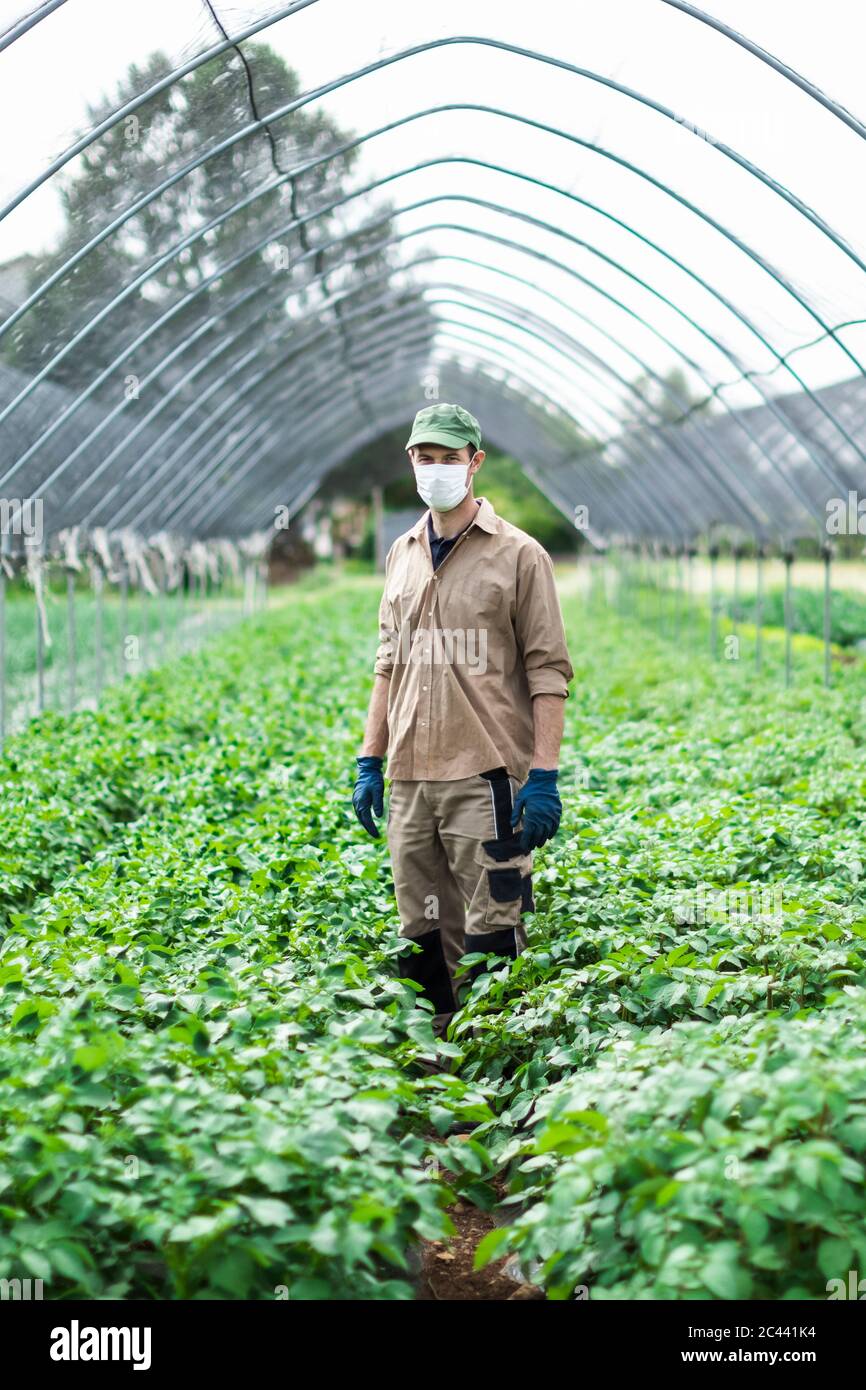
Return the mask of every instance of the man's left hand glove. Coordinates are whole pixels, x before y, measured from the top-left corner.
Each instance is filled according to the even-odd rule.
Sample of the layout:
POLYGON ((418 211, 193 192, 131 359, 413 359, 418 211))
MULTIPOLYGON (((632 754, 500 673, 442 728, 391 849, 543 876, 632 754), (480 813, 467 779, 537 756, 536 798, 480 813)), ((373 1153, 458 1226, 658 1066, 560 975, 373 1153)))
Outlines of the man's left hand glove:
POLYGON ((524 822, 521 840, 522 851, 526 853, 541 846, 554 836, 558 829, 562 812, 562 804, 557 788, 558 770, 531 769, 526 784, 517 792, 510 824, 515 827, 522 814, 524 822))
POLYGON ((354 785, 352 800, 356 816, 366 831, 375 838, 379 838, 379 832, 372 817, 371 811, 381 818, 383 814, 384 778, 382 772, 383 760, 381 756, 363 755, 356 758, 359 771, 354 785))

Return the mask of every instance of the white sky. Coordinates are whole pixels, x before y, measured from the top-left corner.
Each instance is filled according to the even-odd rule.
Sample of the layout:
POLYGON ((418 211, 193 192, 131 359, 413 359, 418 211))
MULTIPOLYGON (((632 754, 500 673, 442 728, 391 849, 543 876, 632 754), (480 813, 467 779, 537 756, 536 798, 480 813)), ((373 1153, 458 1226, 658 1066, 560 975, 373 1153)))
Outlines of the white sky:
MULTIPOLYGON (((754 329, 786 351, 844 320, 866 316, 866 274, 799 215, 699 136, 596 82, 487 47, 451 43, 354 82, 324 99, 324 106, 344 128, 360 133, 424 106, 463 100, 505 107, 599 144, 651 172, 725 225, 791 281, 816 312, 811 314, 720 235, 639 178, 574 144, 501 118, 466 111, 425 118, 367 144, 357 166, 358 184, 423 160, 462 154, 513 167, 598 204, 683 261, 712 285, 713 294, 608 218, 521 179, 456 163, 401 178, 387 188, 399 206, 423 197, 448 195, 448 200, 402 217, 402 230, 444 221, 467 224, 567 262, 589 285, 524 254, 459 231, 436 231, 407 241, 406 255, 424 248, 484 261, 532 282, 523 287, 492 271, 445 259, 416 272, 419 278, 494 294, 553 323, 620 375, 632 380, 643 361, 662 372, 681 359, 657 336, 662 333, 713 382, 733 380, 737 366, 766 369, 773 361, 754 329), (565 237, 455 199, 461 193, 550 221, 565 237), (655 288, 655 295, 574 241, 585 240, 655 288), (597 291, 602 290, 653 321, 655 334, 597 291), (659 294, 707 326, 704 335, 693 328, 659 294), (752 325, 747 328, 720 303, 719 295, 735 304, 752 325), (623 352, 588 317, 628 347, 623 352)), ((438 0, 434 6, 401 0, 320 0, 260 34, 299 71, 304 90, 407 46, 442 36, 475 35, 516 43, 597 71, 665 104, 685 120, 733 146, 820 213, 866 262, 866 144, 802 93, 721 36, 657 0, 534 0, 531 5, 493 0, 438 0)), ((199 0, 70 0, 0 56, 0 128, 4 132, 0 195, 4 204, 68 145, 85 121, 85 102, 114 91, 128 65, 160 47, 180 62, 211 42, 210 22, 199 0)), ((866 40, 866 7, 849 0, 706 0, 713 13, 784 59, 864 119, 862 71, 866 40)), ((458 307, 452 310, 484 352, 529 350, 540 360, 523 364, 554 395, 569 397, 598 429, 610 425, 619 389, 599 368, 589 371, 508 325, 458 307), (485 324, 509 340, 499 347, 476 334, 485 324)), ((51 180, 0 223, 0 260, 48 248, 60 225, 55 179, 51 180)), ((792 359, 812 386, 854 375, 856 364, 828 343, 792 359)), ((275 5, 218 6, 231 34, 275 5)), ((841 337, 866 364, 866 329, 852 329, 841 337)), ((0 32, 18 16, 21 4, 0 0, 0 32)), ((754 403, 755 393, 743 386, 728 394, 732 404, 754 403)), ((772 386, 793 389, 797 382, 777 372, 772 386)), ((459 289, 429 292, 467 301, 459 289)))

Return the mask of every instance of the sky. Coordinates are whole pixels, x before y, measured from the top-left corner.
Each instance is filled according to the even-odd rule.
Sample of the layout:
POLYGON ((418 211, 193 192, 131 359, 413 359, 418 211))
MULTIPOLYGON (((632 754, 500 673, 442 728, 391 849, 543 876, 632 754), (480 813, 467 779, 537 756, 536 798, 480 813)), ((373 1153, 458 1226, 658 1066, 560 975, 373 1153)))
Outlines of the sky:
MULTIPOLYGON (((645 369, 660 372, 684 363, 696 390, 731 382, 724 395, 731 405, 757 403, 755 388, 739 380, 746 371, 766 372, 766 389, 814 387, 851 376, 866 359, 866 330, 856 325, 828 341, 827 328, 866 316, 865 230, 866 142, 759 60, 662 0, 544 0, 508 5, 492 0, 437 0, 435 6, 400 0, 319 0, 260 33, 299 73, 304 91, 403 49, 435 39, 475 36, 522 46, 592 71, 601 82, 480 43, 449 43, 389 65, 318 100, 344 129, 361 133, 428 106, 457 102, 491 105, 564 132, 544 134, 520 120, 465 110, 424 117, 367 143, 355 171, 358 185, 426 160, 472 159, 505 166, 522 177, 461 162, 441 163, 395 180, 387 189, 398 207, 428 197, 439 201, 400 216, 401 231, 454 222, 469 230, 432 230, 406 240, 406 256, 425 248, 443 257, 413 273, 455 321, 464 351, 493 360, 520 360, 525 377, 577 409, 594 429, 611 430, 626 383, 645 369), (840 249, 800 211, 721 151, 722 141, 805 205, 846 243, 840 249), (522 315, 536 315, 562 334, 556 350, 516 324, 522 315), (668 108, 675 120, 610 87, 610 80, 668 108), (627 161, 676 193, 673 197, 616 161, 627 161), (776 360, 796 348, 789 371, 776 360), (574 140, 590 141, 607 153, 585 150, 574 140)), ((202 0, 70 0, 0 55, 0 126, 3 148, 0 194, 3 206, 46 168, 86 124, 86 102, 113 91, 128 65, 160 47, 179 63, 211 44, 214 32, 202 0)), ((862 86, 866 9, 847 0, 715 0, 710 12, 781 58, 865 120, 862 86)), ((48 248, 61 227, 55 176, 0 222, 0 261, 48 248)), ((219 5, 221 20, 231 34, 278 10, 277 4, 219 5)), ((0 0, 0 33, 21 14, 21 5, 0 0)))

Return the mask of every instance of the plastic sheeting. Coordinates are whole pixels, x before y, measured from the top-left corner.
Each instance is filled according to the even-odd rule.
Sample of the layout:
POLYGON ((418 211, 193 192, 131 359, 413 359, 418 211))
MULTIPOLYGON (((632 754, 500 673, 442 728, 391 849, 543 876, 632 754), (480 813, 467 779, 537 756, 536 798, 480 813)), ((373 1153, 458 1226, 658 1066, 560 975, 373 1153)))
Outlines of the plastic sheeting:
POLYGON ((677 0, 616 0, 571 6, 542 0, 530 7, 447 0, 430 7, 324 0, 242 6, 179 0, 132 7, 79 1, 0 10, 0 114, 8 147, 0 200, 0 498, 43 497, 47 527, 238 536, 269 526, 277 506, 296 514, 330 470, 432 398, 456 395, 479 414, 487 438, 516 453, 566 514, 586 506, 592 535, 687 541, 720 524, 769 541, 822 533, 827 501, 866 484, 866 228, 862 214, 866 129, 857 114, 865 17, 847 3, 719 2, 706 11, 677 0))

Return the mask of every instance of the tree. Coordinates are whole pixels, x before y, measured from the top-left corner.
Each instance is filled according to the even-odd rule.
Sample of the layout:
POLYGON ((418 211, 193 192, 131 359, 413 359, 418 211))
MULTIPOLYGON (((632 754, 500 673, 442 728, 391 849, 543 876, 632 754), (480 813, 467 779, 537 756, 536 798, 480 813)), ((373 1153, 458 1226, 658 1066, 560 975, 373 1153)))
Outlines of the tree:
POLYGON ((695 414, 708 414, 712 409, 712 398, 708 399, 705 393, 695 391, 682 368, 676 366, 659 377, 652 377, 645 373, 638 376, 632 383, 634 389, 626 398, 623 414, 623 426, 627 428, 642 425, 673 424, 695 414))
MULTIPOLYGON (((117 373, 142 378, 183 338, 223 314, 217 330, 228 333, 245 323, 263 344, 270 329, 292 329, 286 306, 296 315, 328 292, 327 273, 350 255, 388 239, 388 222, 369 232, 362 223, 344 246, 315 253, 315 247, 332 239, 340 224, 333 212, 286 232, 286 225, 339 197, 358 154, 352 149, 275 187, 237 209, 174 256, 170 254, 177 241, 202 230, 242 199, 290 170, 346 143, 348 137, 323 112, 302 108, 216 154, 139 210, 96 247, 27 313, 0 345, 4 360, 30 374, 39 370, 121 290, 146 270, 148 278, 51 371, 51 380, 81 389, 127 344, 224 267, 234 266, 175 313, 117 373)), ((159 94, 88 147, 63 182, 61 194, 66 226, 56 250, 38 262, 30 277, 29 294, 101 230, 194 157, 301 93, 298 76, 268 45, 251 44, 244 47, 250 75, 236 52, 227 50, 159 94)), ((132 65, 114 97, 87 109, 91 127, 156 81, 171 67, 165 54, 155 53, 142 66, 132 65)), ((341 288, 364 286, 373 269, 394 264, 394 254, 380 249, 341 279, 341 288)), ((159 378, 163 389, 180 380, 194 359, 185 351, 159 378)))

